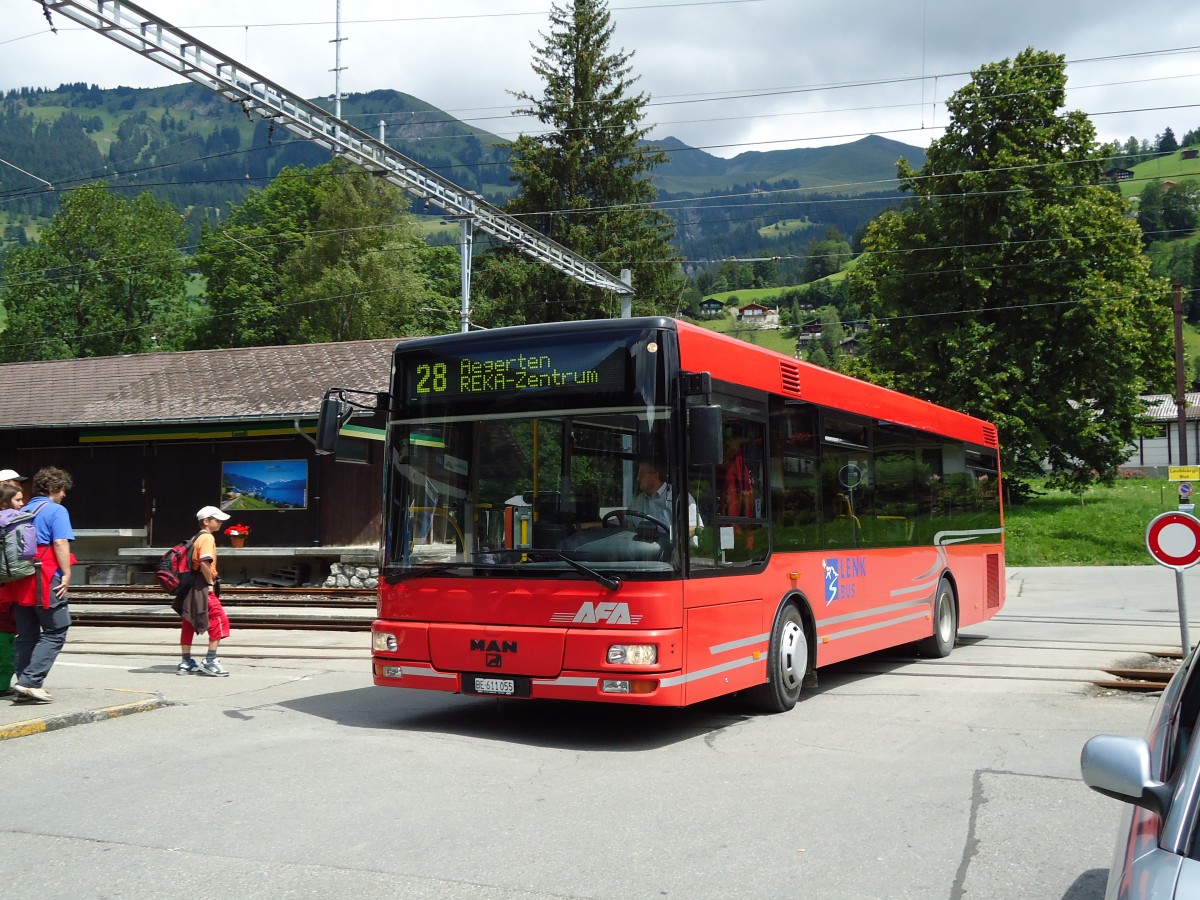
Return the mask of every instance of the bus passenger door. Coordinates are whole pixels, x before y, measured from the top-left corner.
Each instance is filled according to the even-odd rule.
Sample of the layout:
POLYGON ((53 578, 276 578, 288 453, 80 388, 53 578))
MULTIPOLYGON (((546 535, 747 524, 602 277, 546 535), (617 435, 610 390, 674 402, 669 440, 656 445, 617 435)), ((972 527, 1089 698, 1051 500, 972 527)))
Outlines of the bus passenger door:
POLYGON ((722 405, 723 459, 716 465, 688 466, 688 488, 698 507, 699 527, 689 546, 691 576, 685 584, 685 665, 688 675, 685 701, 691 703, 747 688, 764 681, 766 668, 765 637, 760 648, 750 642, 768 632, 776 598, 765 604, 762 579, 752 576, 761 571, 770 550, 766 485, 767 457, 765 407, 759 412, 748 400, 715 396, 713 401, 722 405), (756 650, 763 651, 758 662, 751 658, 756 650))

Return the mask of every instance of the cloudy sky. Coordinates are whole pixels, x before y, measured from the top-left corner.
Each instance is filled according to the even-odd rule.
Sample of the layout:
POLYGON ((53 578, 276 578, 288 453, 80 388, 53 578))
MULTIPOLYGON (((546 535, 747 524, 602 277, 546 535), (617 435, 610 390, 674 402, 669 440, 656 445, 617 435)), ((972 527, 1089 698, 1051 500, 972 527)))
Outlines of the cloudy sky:
MULTIPOLYGON (((655 138, 671 136, 725 158, 745 151, 838 144, 873 133, 925 147, 947 122, 943 102, 981 64, 1005 59, 1030 46, 1067 57, 1070 107, 1090 114, 1101 139, 1153 138, 1169 125, 1179 137, 1200 125, 1200 3, 1162 0, 1131 3, 1109 0, 858 0, 848 3, 776 0, 610 0, 616 47, 631 51, 639 88, 652 96, 647 115, 655 138)), ((389 88, 410 94, 506 139, 537 126, 514 118, 511 91, 540 92, 540 83, 531 70, 532 45, 548 30, 548 0, 340 0, 342 94, 389 88)), ((338 0, 141 0, 141 6, 295 93, 309 98, 333 94, 338 0)), ((146 87, 179 82, 179 76, 88 30, 56 16, 59 34, 51 34, 39 0, 8 0, 0 44, 0 90, 75 82, 146 87)), ((375 123, 353 123, 371 132, 375 123)))

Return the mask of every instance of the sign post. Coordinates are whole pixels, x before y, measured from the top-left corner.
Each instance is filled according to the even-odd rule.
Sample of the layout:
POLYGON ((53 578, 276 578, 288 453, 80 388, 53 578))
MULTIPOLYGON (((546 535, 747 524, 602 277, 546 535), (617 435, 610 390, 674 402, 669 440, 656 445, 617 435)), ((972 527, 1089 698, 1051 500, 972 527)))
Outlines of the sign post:
POLYGON ((1191 649, 1183 571, 1200 561, 1200 520, 1186 512, 1167 512, 1155 517, 1150 523, 1146 532, 1146 546, 1153 559, 1161 565, 1175 570, 1182 648, 1182 652, 1185 657, 1191 649))

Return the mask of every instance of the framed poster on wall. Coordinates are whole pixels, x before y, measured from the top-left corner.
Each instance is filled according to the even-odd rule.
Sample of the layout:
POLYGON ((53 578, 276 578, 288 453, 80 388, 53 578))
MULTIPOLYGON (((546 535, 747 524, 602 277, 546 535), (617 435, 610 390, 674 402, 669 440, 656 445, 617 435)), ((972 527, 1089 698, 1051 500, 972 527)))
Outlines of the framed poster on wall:
POLYGON ((221 486, 221 509, 228 511, 240 511, 269 510, 278 511, 307 509, 308 463, 302 459, 286 460, 227 461, 222 463, 221 486))

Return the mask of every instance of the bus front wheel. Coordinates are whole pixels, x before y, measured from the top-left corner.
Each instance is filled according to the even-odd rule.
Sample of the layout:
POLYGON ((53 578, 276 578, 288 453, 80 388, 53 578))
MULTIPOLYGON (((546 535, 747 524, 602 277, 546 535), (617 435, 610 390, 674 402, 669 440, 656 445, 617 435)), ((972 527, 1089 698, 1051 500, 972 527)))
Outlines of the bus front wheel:
POLYGON ((918 651, 924 656, 942 658, 949 656, 955 645, 958 628, 958 618, 954 592, 948 580, 943 577, 939 582, 933 605, 933 634, 918 644, 918 651))
POLYGON ((778 615, 771 634, 768 658, 768 682, 753 689, 752 700, 757 707, 768 712, 786 712, 795 706, 800 696, 808 668, 809 654, 808 640, 800 613, 794 605, 789 604, 782 609, 778 615))

